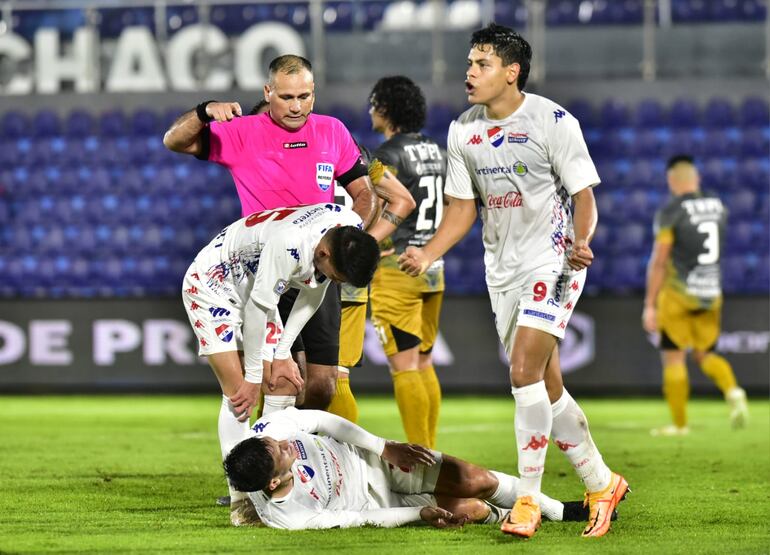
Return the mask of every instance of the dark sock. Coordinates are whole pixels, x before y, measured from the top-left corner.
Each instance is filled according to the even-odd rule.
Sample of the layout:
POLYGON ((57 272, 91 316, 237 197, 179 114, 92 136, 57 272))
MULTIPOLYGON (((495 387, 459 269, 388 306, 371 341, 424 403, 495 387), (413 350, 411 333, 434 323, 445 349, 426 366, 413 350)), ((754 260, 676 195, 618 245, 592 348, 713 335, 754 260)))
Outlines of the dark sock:
MULTIPOLYGON (((563 521, 577 521, 584 522, 588 520, 589 514, 589 510, 588 506, 584 506, 584 501, 570 501, 562 503, 564 507, 563 514, 563 521)), ((611 521, 617 520, 618 515, 617 510, 614 510, 611 516, 611 521)))

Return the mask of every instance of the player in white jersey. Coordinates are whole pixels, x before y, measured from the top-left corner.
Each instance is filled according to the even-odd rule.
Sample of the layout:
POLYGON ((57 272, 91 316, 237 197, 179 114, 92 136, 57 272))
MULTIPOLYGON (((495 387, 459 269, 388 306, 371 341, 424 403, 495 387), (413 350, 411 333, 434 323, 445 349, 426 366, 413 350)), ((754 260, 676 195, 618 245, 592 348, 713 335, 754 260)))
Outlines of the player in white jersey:
POLYGON ((472 107, 451 124, 448 139, 448 172, 444 195, 451 199, 435 237, 422 249, 410 248, 400 257, 401 268, 414 276, 424 271, 467 233, 475 220, 477 203, 481 209, 487 283, 499 336, 509 355, 512 390, 516 403, 515 423, 520 481, 519 498, 502 527, 503 532, 531 538, 540 523, 539 495, 549 435, 567 456, 586 487, 592 516, 583 536, 601 536, 609 530, 611 512, 629 488, 624 478, 607 468, 590 435, 584 413, 563 387, 556 343, 564 337, 566 326, 583 286, 586 270, 594 257, 589 245, 598 218, 592 188, 600 182, 576 119, 555 102, 524 91, 532 53, 529 44, 513 30, 493 24, 472 35, 465 88, 472 107))
MULTIPOLYGON (((497 522, 505 512, 497 506, 508 505, 516 498, 517 479, 417 445, 387 441, 338 416, 326 412, 289 408, 260 418, 252 428, 256 436, 240 442, 226 457, 224 467, 229 480, 239 490, 248 492, 261 522, 272 527, 290 529, 354 527, 368 524, 391 527, 422 520, 438 527, 460 525, 466 522, 497 522)), ((562 503, 541 494, 539 498, 547 517, 553 520, 585 520, 588 514, 582 502, 562 503)))
MULTIPOLYGON (((258 212, 235 222, 224 229, 198 254, 185 275, 182 296, 191 325, 199 343, 199 355, 206 356, 222 388, 223 398, 219 416, 218 432, 223 456, 249 432, 248 420, 256 403, 265 367, 270 391, 281 380, 287 380, 298 392, 303 384, 297 367, 290 355, 290 347, 305 324, 318 308, 331 281, 364 286, 370 282, 379 261, 379 249, 375 239, 361 230, 362 221, 356 213, 339 205, 328 203, 258 212), (283 329, 276 307, 280 297, 290 287, 298 288, 300 292, 283 329)), ((231 510, 236 513, 243 499, 231 493, 231 510)))

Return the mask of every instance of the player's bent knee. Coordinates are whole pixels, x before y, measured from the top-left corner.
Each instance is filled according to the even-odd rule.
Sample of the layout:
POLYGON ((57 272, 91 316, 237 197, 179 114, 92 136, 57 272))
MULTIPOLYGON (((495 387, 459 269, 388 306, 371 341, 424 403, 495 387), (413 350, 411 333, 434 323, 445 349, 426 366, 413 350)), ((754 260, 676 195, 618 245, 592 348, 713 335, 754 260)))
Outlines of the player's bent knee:
POLYGON ((301 407, 308 409, 326 410, 331 402, 336 392, 336 379, 330 376, 326 376, 321 379, 316 378, 311 381, 306 382, 304 401, 301 407))

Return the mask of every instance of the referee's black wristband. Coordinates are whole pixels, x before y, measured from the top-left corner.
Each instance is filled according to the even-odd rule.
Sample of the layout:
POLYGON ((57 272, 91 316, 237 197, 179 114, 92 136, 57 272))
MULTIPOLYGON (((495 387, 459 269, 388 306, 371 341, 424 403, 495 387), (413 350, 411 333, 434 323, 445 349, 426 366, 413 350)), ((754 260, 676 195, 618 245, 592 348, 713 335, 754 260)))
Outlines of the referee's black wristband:
POLYGON ((196 114, 198 118, 202 123, 207 124, 213 122, 213 117, 209 116, 206 111, 206 108, 209 103, 216 102, 215 100, 207 100, 197 105, 196 110, 196 114))

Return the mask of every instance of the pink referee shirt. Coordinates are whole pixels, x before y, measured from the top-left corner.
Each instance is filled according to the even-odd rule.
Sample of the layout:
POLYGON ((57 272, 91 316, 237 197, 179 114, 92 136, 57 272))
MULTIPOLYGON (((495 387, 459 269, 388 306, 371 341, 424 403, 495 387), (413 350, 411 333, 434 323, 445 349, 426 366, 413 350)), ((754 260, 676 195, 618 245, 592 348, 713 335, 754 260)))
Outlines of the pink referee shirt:
POLYGON ((211 122, 210 127, 210 148, 208 160, 222 165, 228 168, 235 182, 242 206, 242 214, 246 216, 255 212, 269 209, 334 201, 334 183, 337 178, 352 169, 361 155, 349 132, 341 122, 335 118, 311 113, 303 127, 294 131, 287 130, 274 122, 267 113, 258 115, 240 117, 228 122, 211 122))

